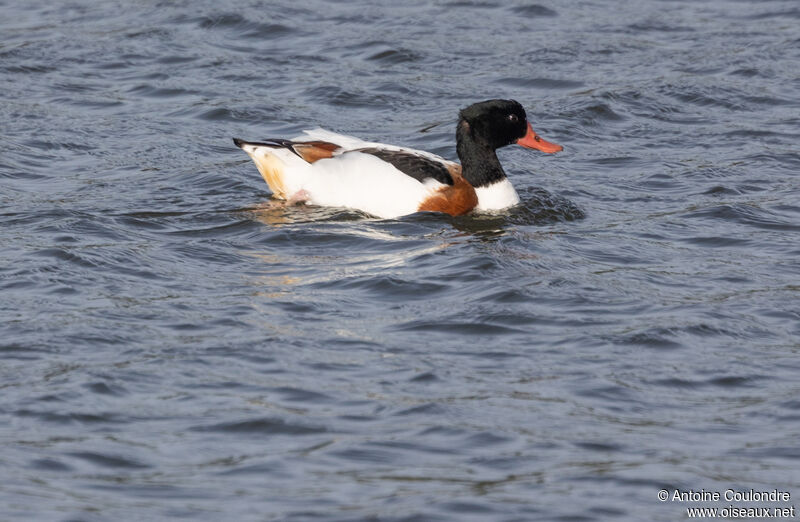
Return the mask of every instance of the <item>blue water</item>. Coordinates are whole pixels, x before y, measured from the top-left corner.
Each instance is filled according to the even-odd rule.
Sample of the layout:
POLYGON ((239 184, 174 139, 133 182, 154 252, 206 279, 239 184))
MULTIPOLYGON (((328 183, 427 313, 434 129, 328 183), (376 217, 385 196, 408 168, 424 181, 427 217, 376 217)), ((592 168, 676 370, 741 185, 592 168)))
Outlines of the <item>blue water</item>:
POLYGON ((691 506, 800 506, 800 11, 796 1, 568 1, 536 4, 521 1, 389 2, 49 2, 0 2, 0 519, 35 521, 167 520, 682 521, 691 506), (499 97, 519 100, 539 134, 566 149, 553 156, 509 146, 499 156, 523 203, 505 214, 453 218, 428 213, 384 221, 343 209, 285 205, 273 199, 251 161, 230 140, 291 136, 316 125, 368 139, 425 149, 455 160, 456 111, 474 102, 499 97), (726 490, 786 490, 791 502, 660 502, 658 490, 726 490))

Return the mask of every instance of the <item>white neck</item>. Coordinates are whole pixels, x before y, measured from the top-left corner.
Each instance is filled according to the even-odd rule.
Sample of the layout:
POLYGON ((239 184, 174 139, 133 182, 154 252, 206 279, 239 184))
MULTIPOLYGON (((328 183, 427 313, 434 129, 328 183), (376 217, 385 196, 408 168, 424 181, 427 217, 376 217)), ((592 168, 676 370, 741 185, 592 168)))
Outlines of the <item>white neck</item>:
POLYGON ((478 187, 475 189, 478 199, 477 210, 484 211, 501 210, 515 205, 520 202, 519 196, 508 179, 505 178, 488 186, 478 187))

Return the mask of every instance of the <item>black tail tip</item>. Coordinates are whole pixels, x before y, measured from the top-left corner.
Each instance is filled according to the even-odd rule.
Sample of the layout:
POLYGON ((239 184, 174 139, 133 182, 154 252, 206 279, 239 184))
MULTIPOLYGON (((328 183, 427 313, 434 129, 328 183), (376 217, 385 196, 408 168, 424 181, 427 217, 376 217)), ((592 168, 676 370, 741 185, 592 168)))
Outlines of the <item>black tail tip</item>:
POLYGON ((233 138, 233 141, 236 146, 240 148, 242 148, 246 143, 245 141, 237 138, 233 138))

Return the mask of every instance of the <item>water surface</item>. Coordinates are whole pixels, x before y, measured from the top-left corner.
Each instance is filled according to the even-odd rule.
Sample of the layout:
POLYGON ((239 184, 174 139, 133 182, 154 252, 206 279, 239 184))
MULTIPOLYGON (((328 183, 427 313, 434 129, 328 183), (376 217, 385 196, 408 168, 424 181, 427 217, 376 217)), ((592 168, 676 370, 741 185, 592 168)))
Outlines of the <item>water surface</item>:
POLYGON ((794 1, 567 1, 542 5, 519 1, 367 2, 48 2, 0 3, 0 384, 0 519, 16 520, 658 520, 684 519, 686 504, 658 501, 658 489, 783 490, 800 499, 800 383, 800 182, 800 11, 794 1), (318 125, 368 139, 421 148, 453 159, 457 109, 496 96, 518 99, 542 136, 566 147, 556 156, 510 147, 499 154, 523 204, 504 214, 451 218, 430 213, 383 221, 342 209, 288 207, 273 200, 252 163, 229 139, 289 136, 318 125))

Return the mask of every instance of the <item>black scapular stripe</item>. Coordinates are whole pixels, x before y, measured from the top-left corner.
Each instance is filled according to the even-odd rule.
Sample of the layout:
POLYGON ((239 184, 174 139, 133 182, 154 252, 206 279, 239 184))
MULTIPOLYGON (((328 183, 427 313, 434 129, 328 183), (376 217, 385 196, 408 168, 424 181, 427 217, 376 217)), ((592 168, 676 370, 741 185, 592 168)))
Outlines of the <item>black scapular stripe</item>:
POLYGON ((439 162, 407 152, 375 148, 363 148, 356 151, 375 156, 382 160, 391 164, 396 168, 407 175, 421 182, 427 179, 434 179, 438 182, 449 185, 454 185, 453 179, 446 166, 439 162))

